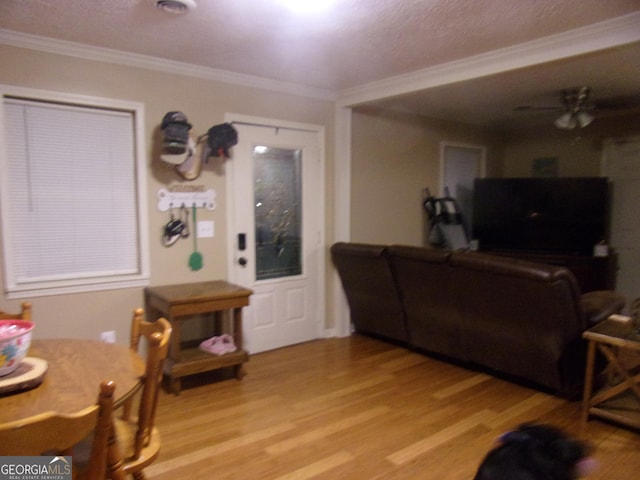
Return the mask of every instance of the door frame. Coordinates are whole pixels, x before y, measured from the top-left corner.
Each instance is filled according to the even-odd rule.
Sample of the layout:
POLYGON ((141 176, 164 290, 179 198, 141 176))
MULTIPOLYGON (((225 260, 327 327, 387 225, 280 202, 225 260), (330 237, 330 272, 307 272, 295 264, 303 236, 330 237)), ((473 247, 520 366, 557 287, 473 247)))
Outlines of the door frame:
MULTIPOLYGON (((325 175, 326 156, 325 151, 325 127, 321 125, 288 121, 277 119, 232 113, 228 112, 225 116, 225 122, 251 125, 277 129, 278 128, 311 132, 316 134, 319 148, 318 155, 319 169, 318 188, 323 194, 319 200, 317 225, 318 237, 316 241, 318 250, 317 281, 317 304, 318 337, 323 338, 330 336, 327 329, 325 279, 326 265, 326 226, 325 208, 326 198, 325 175)), ((226 214, 227 218, 226 225, 227 253, 226 257, 227 267, 227 278, 233 282, 234 276, 234 266, 237 260, 235 246, 237 231, 234 213, 235 209, 235 198, 232 193, 235 173, 233 156, 224 164, 225 184, 226 214)))

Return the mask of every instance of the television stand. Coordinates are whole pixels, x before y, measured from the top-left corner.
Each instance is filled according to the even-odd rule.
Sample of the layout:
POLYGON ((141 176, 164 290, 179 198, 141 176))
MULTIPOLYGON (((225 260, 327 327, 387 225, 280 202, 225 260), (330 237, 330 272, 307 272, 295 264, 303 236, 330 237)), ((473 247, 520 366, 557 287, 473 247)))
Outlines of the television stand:
POLYGON ((617 260, 615 254, 611 254, 606 257, 583 256, 529 252, 507 251, 486 251, 482 253, 510 257, 540 263, 565 267, 573 273, 580 287, 582 293, 598 290, 615 290, 615 279, 617 268, 617 260))

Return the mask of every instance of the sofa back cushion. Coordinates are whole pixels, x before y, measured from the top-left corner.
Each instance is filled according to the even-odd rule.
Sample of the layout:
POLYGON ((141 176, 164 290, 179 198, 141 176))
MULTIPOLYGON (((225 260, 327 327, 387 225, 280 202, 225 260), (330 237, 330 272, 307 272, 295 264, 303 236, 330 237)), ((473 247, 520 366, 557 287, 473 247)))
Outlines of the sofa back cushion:
POLYGON ((389 249, 391 262, 407 317, 410 344, 417 348, 452 357, 464 359, 461 328, 462 322, 455 300, 456 293, 452 288, 449 261, 450 251, 431 248, 392 245, 389 249))
POLYGON ((406 344, 408 337, 404 312, 388 258, 388 251, 385 246, 365 244, 338 242, 331 247, 331 257, 340 277, 350 310, 351 320, 356 331, 379 336, 406 344))

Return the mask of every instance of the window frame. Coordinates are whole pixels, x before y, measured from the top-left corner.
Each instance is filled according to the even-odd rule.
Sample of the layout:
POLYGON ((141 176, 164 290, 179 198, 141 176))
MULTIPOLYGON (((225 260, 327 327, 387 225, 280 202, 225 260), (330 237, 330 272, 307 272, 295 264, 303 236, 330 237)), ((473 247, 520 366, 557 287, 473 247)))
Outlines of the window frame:
POLYGON ((65 294, 149 286, 150 277, 147 190, 147 174, 144 118, 145 118, 144 104, 136 102, 35 89, 0 84, 0 224, 2 228, 2 257, 4 280, 4 292, 7 299, 16 299, 40 296, 65 294), (98 110, 108 110, 126 112, 132 116, 133 126, 133 140, 135 164, 134 169, 134 178, 136 204, 138 255, 138 270, 134 273, 123 275, 107 275, 88 278, 75 278, 63 280, 21 283, 17 282, 14 268, 12 239, 10 222, 8 221, 11 203, 8 193, 8 158, 6 134, 5 104, 8 98, 88 108, 98 110))

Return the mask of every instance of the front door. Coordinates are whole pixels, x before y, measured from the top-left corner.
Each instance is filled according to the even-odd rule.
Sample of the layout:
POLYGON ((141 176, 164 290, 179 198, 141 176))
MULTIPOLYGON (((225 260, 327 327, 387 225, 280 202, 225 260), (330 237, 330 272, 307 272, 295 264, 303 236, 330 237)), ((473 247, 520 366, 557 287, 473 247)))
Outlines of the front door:
POLYGON ((324 261, 323 246, 323 160, 322 156, 323 132, 322 127, 273 124, 263 119, 252 122, 231 119, 238 133, 238 143, 233 150, 233 157, 227 165, 230 206, 230 254, 229 265, 231 282, 253 289, 249 307, 243 310, 244 347, 252 354, 310 340, 320 337, 322 316, 324 305, 322 266, 324 261))

